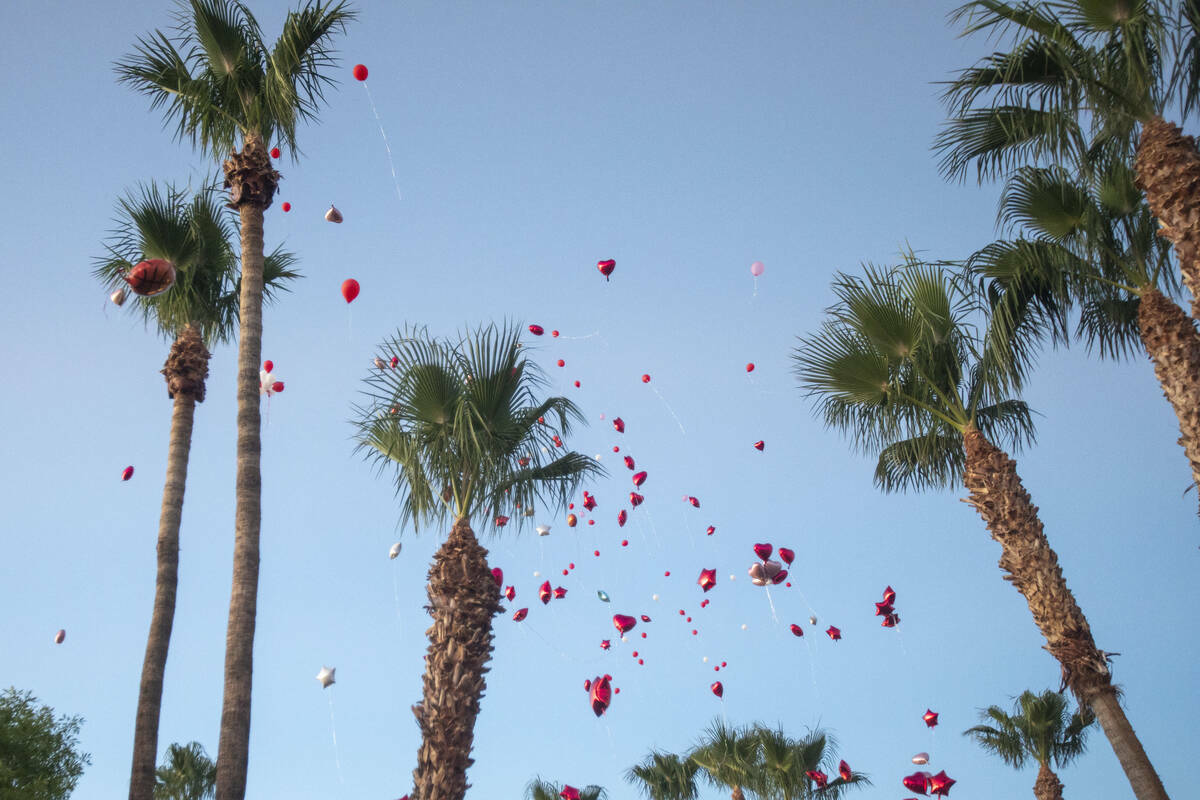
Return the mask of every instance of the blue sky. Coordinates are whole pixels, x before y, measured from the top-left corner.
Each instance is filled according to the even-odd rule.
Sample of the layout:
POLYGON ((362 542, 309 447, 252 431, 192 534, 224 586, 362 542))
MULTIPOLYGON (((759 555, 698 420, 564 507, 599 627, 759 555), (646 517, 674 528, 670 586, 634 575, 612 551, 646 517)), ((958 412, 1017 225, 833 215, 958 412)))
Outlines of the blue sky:
MULTIPOLYGON (((1006 769, 961 736, 981 707, 1059 682, 1022 597, 1000 578, 998 551, 961 491, 886 497, 871 487, 872 465, 816 420, 791 374, 791 348, 820 322, 833 272, 892 262, 906 245, 933 258, 961 258, 993 237, 997 187, 945 184, 929 147, 942 118, 936 83, 993 48, 946 27, 950 2, 743 3, 366 3, 340 45, 343 62, 319 124, 301 129, 299 161, 283 158, 281 193, 266 218, 266 242, 297 252, 306 278, 264 316, 264 353, 288 387, 271 401, 263 437, 263 527, 249 797, 394 798, 408 792, 419 736, 409 708, 421 696, 425 572, 443 531, 399 529, 392 483, 353 453, 351 410, 380 341, 410 323, 444 336, 488 320, 537 323, 562 335, 529 341, 531 356, 590 419, 567 443, 607 465, 611 477, 593 483, 596 526, 571 529, 556 515, 551 536, 509 535, 484 542, 531 614, 523 624, 496 618, 496 650, 476 731, 471 797, 516 797, 534 774, 634 797, 621 775, 654 747, 682 751, 714 717, 832 731, 841 756, 875 782, 859 798, 897 798, 919 750, 958 781, 950 796, 989 800, 1028 795, 1036 772, 1006 769), (794 548, 793 587, 763 592, 746 579, 754 541, 794 548), (649 472, 644 503, 621 530, 614 520, 631 486, 614 444, 649 472), (603 719, 592 716, 582 682, 607 671, 622 690, 603 719), (895 587, 901 626, 885 631, 872 614, 886 584, 895 587), (606 654, 612 613, 652 616, 606 654), (706 609, 695 577, 708 566, 722 577, 706 609), (569 595, 543 608, 535 589, 546 578, 569 595), (362 295, 347 307, 337 289, 347 276, 361 281, 362 295), (337 667, 337 684, 323 692, 314 677, 323 665, 337 667), (370 67, 369 93, 349 76, 355 62, 370 67), (608 284, 594 268, 603 257, 618 263, 608 284), (321 218, 331 202, 346 214, 340 227, 321 218), (924 727, 925 708, 941 712, 939 728, 924 727), (819 632, 831 623, 844 631, 836 644, 819 632), (748 267, 755 259, 767 266, 756 286, 748 267), (392 148, 394 182, 376 111, 392 148)), ((159 371, 169 346, 111 303, 89 274, 121 193, 144 179, 202 182, 216 167, 171 138, 143 98, 114 82, 111 66, 141 34, 170 25, 170 3, 13 5, 3 32, 0 138, 9 185, 0 202, 8 227, 0 337, 8 390, 0 394, 5 559, 0 560, 0 685, 30 690, 58 711, 85 716, 81 745, 94 757, 74 796, 88 800, 126 792, 138 682, 153 593, 155 541, 171 409, 159 371)), ((1189 729, 1200 712, 1197 622, 1189 598, 1198 565, 1196 505, 1174 418, 1145 359, 1101 364, 1079 348, 1045 355, 1025 398, 1038 410, 1038 442, 1017 464, 1100 648, 1121 653, 1114 666, 1131 722, 1174 796, 1199 781, 1189 729)), ((183 520, 179 594, 159 743, 198 740, 216 754, 232 549, 235 349, 215 349, 206 402, 198 408, 183 520)), ((1087 756, 1061 774, 1069 796, 1126 797, 1126 779, 1098 729, 1087 756)), ((274 0, 251 4, 272 39, 288 5, 274 0)))

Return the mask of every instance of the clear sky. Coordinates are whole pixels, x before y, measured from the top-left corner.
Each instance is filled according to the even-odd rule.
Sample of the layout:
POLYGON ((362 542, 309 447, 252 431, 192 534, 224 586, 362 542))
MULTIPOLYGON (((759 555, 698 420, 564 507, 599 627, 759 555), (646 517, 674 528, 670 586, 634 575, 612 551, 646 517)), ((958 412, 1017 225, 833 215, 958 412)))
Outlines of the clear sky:
MULTIPOLYGON (((1021 596, 1000 578, 998 548, 959 491, 886 497, 871 487, 872 465, 816 420, 791 371, 791 348, 820 322, 833 272, 894 261, 905 243, 933 258, 961 258, 993 237, 997 187, 945 184, 929 147, 943 116, 935 83, 993 49, 982 39, 960 40, 944 21, 955 2, 633 2, 370 2, 339 45, 343 60, 319 123, 300 130, 300 161, 285 153, 280 197, 266 215, 266 240, 297 252, 306 278, 264 316, 264 353, 288 388, 272 400, 263 433, 262 555, 248 797, 392 799, 408 792, 419 736, 410 708, 421 696, 425 572, 444 531, 399 529, 392 483, 353 453, 351 410, 380 341, 411 322, 442 336, 488 320, 536 323, 562 334, 530 341, 531 355, 591 421, 567 442, 611 469, 588 488, 599 500, 595 526, 569 529, 559 514, 548 537, 507 535, 484 542, 531 614, 523 624, 496 618, 496 649, 476 731, 471 798, 516 798, 533 775, 635 796, 621 774, 654 748, 682 751, 714 717, 832 731, 841 756, 875 782, 857 798, 900 799, 916 751, 957 780, 951 797, 991 800, 1029 795, 1036 771, 1013 772, 961 736, 981 707, 1058 685, 1059 674, 1021 596), (763 592, 746 579, 754 541, 794 548, 793 587, 763 592), (622 531, 614 520, 631 487, 614 445, 649 472, 644 502, 622 531), (607 671, 622 690, 603 719, 593 717, 582 682, 607 671), (886 584, 895 587, 901 626, 882 630, 872 612, 886 584), (625 644, 613 637, 611 614, 650 614, 625 644), (703 610, 696 575, 714 566, 722 579, 703 610), (543 608, 535 589, 547 577, 569 595, 543 608), (337 289, 347 276, 360 280, 362 295, 348 308, 337 289), (323 691, 314 678, 323 665, 337 668, 337 684, 323 691), (321 218, 331 201, 346 215, 340 227, 321 218), (355 62, 371 69, 366 88, 350 78, 355 62), (932 732, 920 720, 927 707, 942 715, 932 732), (767 269, 755 286, 748 265, 758 259, 767 269), (395 159, 393 176, 372 99, 395 159), (820 632, 833 623, 844 632, 836 644, 820 632), (611 283, 594 265, 615 258, 611 283)), ((0 685, 28 689, 60 712, 83 715, 82 745, 94 758, 74 796, 102 800, 126 792, 138 684, 153 595, 155 544, 171 408, 159 371, 169 345, 112 304, 90 274, 121 193, 143 179, 202 182, 216 167, 174 140, 144 99, 115 83, 111 66, 142 34, 171 24, 171 4, 10 3, 1 35, 0 140, 5 172, 1 397, 0 685)), ((1099 647, 1112 652, 1129 717, 1174 798, 1200 786, 1192 729, 1200 711, 1195 582, 1200 534, 1176 422, 1145 359, 1101 364, 1078 347, 1045 356, 1026 397, 1038 411, 1039 441, 1017 463, 1099 647)), ((160 746, 197 739, 216 756, 233 537, 234 347, 215 349, 206 403, 198 407, 183 518, 179 597, 163 701, 160 746)), ((1126 780, 1098 729, 1086 756, 1060 775, 1071 797, 1129 797, 1126 780)), ((251 2, 272 39, 289 3, 251 2)))

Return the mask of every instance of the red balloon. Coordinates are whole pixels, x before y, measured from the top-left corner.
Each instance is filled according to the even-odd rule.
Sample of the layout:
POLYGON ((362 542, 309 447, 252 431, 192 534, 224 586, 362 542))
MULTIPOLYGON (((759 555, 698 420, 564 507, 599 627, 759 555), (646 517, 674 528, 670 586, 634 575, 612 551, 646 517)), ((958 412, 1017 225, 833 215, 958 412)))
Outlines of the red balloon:
POLYGON ((564 785, 563 789, 560 793, 560 797, 564 800, 580 800, 580 793, 578 789, 569 785, 564 785))
POLYGON ((836 627, 831 625, 826 631, 826 632, 832 640, 836 641, 841 639, 841 631, 836 627))
POLYGON ((270 152, 271 157, 275 159, 280 158, 281 153, 280 148, 274 147, 270 152))
POLYGON ((803 637, 804 633, 802 626, 793 623, 790 625, 790 629, 793 634, 798 637, 803 637))
POLYGON ((828 776, 824 773, 818 770, 809 770, 804 773, 808 778, 816 783, 818 790, 824 789, 826 787, 828 780, 828 776))
POLYGON ((590 691, 591 686, 592 682, 591 679, 585 679, 584 686, 585 691, 590 691))
POLYGON ((585 495, 585 499, 583 504, 584 508, 590 511, 594 509, 598 505, 594 497, 595 496, 585 495))
POLYGON ((155 296, 168 290, 174 283, 176 276, 175 266, 169 261, 162 259, 151 259, 137 263, 124 278, 135 293, 144 296, 155 296))
POLYGON ((602 260, 597 262, 597 266, 599 270, 606 278, 607 281, 615 268, 615 260, 610 259, 608 260, 602 260))
POLYGON ((890 605, 894 604, 896 598, 896 594, 892 587, 888 586, 884 589, 883 598, 883 602, 890 605))
POLYGON ((290 202, 284 202, 282 205, 283 212, 290 212, 292 206, 290 202))
POLYGON ((711 569, 702 569, 698 579, 698 583, 705 593, 706 593, 716 586, 717 582, 716 577, 716 571, 714 567, 711 569))
POLYGON ((902 783, 906 789, 921 795, 926 795, 929 781, 927 777, 930 773, 918 771, 902 779, 902 783))
POLYGON ((892 614, 894 610, 892 606, 885 602, 875 602, 876 610, 876 616, 888 616, 892 614))
POLYGON ((282 381, 277 381, 273 383, 271 388, 273 393, 280 393, 284 390, 285 386, 282 381))
POLYGON ((790 548, 780 547, 778 550, 778 556, 783 562, 790 566, 793 562, 795 554, 790 548))
POLYGON ((515 587, 511 586, 506 586, 504 594, 507 600, 511 602, 515 597, 515 587))
POLYGON ((127 466, 122 473, 122 481, 127 481, 131 479, 134 473, 134 466, 127 466))
MULTIPOLYGON (((777 585, 785 581, 788 575, 788 570, 784 569, 780 569, 771 579, 773 584, 777 585)), ((778 563, 776 562, 767 562, 770 563, 778 563)))
POLYGON ((532 324, 527 327, 531 333, 536 336, 542 336, 544 332, 543 326, 532 324))
POLYGON ((635 486, 636 487, 640 488, 645 481, 647 477, 647 471, 642 471, 633 475, 632 479, 635 486))
POLYGON ((922 717, 928 727, 933 728, 938 724, 938 713, 928 709, 922 717))
POLYGON ((567 589, 562 587, 556 587, 554 590, 554 599, 560 599, 564 598, 567 592, 567 589))
POLYGON ((693 507, 698 508, 700 507, 700 502, 696 497, 692 496, 687 496, 686 501, 690 503, 693 507))
POLYGON ((269 360, 263 362, 262 370, 268 373, 273 372, 273 361, 269 360))
POLYGON ((501 568, 497 567, 491 569, 491 572, 497 587, 502 586, 503 582, 503 572, 501 568))
POLYGON ((496 527, 503 527, 509 522, 510 518, 506 516, 501 515, 494 518, 496 519, 494 520, 496 527))
POLYGON ((612 422, 614 429, 619 433, 624 433, 625 429, 625 425, 623 421, 620 417, 616 417, 612 422))
POLYGON ((897 614, 891 613, 880 622, 882 627, 890 628, 894 627, 899 623, 900 619, 897 614))
POLYGON ((746 370, 749 374, 749 372, 753 372, 755 368, 755 364, 752 362, 746 364, 746 370))
POLYGON ((648 374, 643 374, 641 378, 643 383, 649 383, 651 379, 650 375, 648 374))
POLYGON ((558 359, 556 363, 558 367, 564 367, 566 362, 562 359, 558 359))
POLYGON ((636 507, 640 505, 644 501, 644 497, 636 492, 630 492, 630 500, 631 506, 636 507))
POLYGON ((602 640, 600 645, 603 650, 607 650, 611 648, 611 644, 610 640, 604 639, 606 640, 602 640))
POLYGON ((527 608, 522 608, 515 612, 513 616, 513 620, 519 622, 524 620, 527 616, 529 609, 527 608))
POLYGON ((591 704, 594 714, 598 717, 605 713, 611 701, 612 694, 610 681, 612 676, 605 675, 602 677, 598 677, 594 680, 590 694, 591 704))
POLYGON ((623 508, 617 516, 617 520, 620 527, 624 526, 627 520, 627 513, 623 508))
POLYGON ((706 533, 709 537, 715 533, 715 527, 710 525, 711 526, 707 526, 706 533))
POLYGON ((633 617, 620 614, 616 614, 612 617, 614 626, 618 629, 621 634, 624 634, 635 627, 637 620, 633 617))
POLYGON ((366 80, 368 76, 368 70, 366 66, 362 64, 358 64, 353 67, 352 73, 355 79, 361 82, 366 80))
POLYGON ((559 335, 559 331, 557 330, 552 330, 551 334, 553 338, 557 338, 559 335))
POLYGON ((764 562, 768 560, 774 551, 774 549, 772 545, 768 543, 757 543, 753 545, 753 549, 757 557, 764 562))
POLYGON ((548 604, 552 598, 552 592, 549 581, 547 579, 539 588, 539 597, 543 604, 548 604))
POLYGON ((929 778, 929 788, 930 794, 940 796, 948 796, 950 788, 957 782, 949 777, 943 770, 929 778))
POLYGON ((710 687, 713 694, 719 698, 723 698, 723 685, 721 681, 716 681, 710 687))
POLYGON ((839 764, 839 775, 843 781, 850 781, 852 777, 852 771, 846 760, 841 760, 839 764))
POLYGON ((635 464, 634 459, 630 456, 626 455, 624 458, 624 462, 627 468, 631 470, 635 469, 635 464))
POLYGON ((621 543, 622 548, 623 547, 627 547, 629 543, 627 539, 623 539, 621 543))
POLYGON ((567 515, 567 523, 569 527, 575 527, 577 523, 577 518, 575 514, 572 513, 567 515))
POLYGON ((759 440, 753 445, 755 449, 759 450, 760 452, 764 450, 765 444, 763 440, 759 440))
MULTIPOLYGON (((647 615, 644 614, 640 615, 641 620, 643 623, 647 623, 651 622, 651 618, 647 615)), ((645 634, 642 635, 645 636, 645 634)))
POLYGON ((341 293, 347 303, 351 303, 359 294, 360 290, 360 285, 356 280, 351 278, 344 281, 341 286, 341 293))

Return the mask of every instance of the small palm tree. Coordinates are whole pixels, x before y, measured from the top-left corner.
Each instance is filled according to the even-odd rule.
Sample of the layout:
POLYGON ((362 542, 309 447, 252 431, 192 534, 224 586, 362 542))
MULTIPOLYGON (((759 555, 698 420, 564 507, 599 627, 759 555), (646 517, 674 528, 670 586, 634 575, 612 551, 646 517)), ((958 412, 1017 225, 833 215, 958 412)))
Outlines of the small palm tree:
POLYGON ((153 800, 209 800, 215 796, 217 765, 209 759, 205 750, 199 742, 192 742, 185 746, 171 744, 166 753, 166 762, 156 770, 156 782, 153 788, 153 800))
MULTIPOLYGON (((565 789, 558 784, 546 781, 539 776, 533 779, 526 787, 525 796, 527 800, 562 800, 562 793, 565 789)), ((596 785, 589 785, 578 789, 579 795, 579 800, 607 800, 608 795, 604 788, 596 785)))
POLYGON ((635 785, 648 800, 696 800, 699 796, 696 780, 700 767, 692 758, 653 751, 643 762, 630 768, 626 774, 626 780, 635 785))
MULTIPOLYGON (((119 200, 117 226, 107 245, 107 254, 98 261, 94 274, 111 290, 124 285, 124 276, 139 261, 160 257, 175 264, 176 280, 170 291, 151 297, 133 295, 126 307, 173 341, 164 369, 168 397, 174 401, 158 539, 155 599, 144 661, 136 716, 130 799, 150 800, 152 794, 163 683, 177 593, 180 527, 196 403, 204 402, 210 345, 230 341, 238 324, 238 272, 230 213, 221 208, 210 189, 191 196, 170 186, 163 192, 153 183, 119 200)), ((295 256, 277 249, 264 260, 264 293, 268 300, 299 274, 292 270, 295 256)))
POLYGON ((781 730, 756 725, 748 731, 748 737, 755 746, 753 794, 761 800, 807 800, 811 798, 838 798, 844 796, 850 787, 864 788, 871 783, 864 774, 851 771, 849 779, 839 774, 836 744, 827 733, 819 729, 810 731, 799 739, 793 739, 781 730), (827 777, 827 783, 821 784, 809 776, 814 772, 819 772, 827 777))
POLYGON ((435 556, 427 581, 432 618, 422 701, 413 708, 423 736, 414 777, 416 799, 462 800, 467 788, 466 775, 486 669, 492 650, 492 618, 500 609, 500 592, 489 569, 486 550, 477 542, 471 520, 487 525, 508 509, 519 526, 527 518, 513 508, 564 507, 584 478, 603 473, 597 461, 574 452, 557 453, 572 424, 584 419, 574 404, 563 396, 539 400, 536 393, 546 384, 536 366, 522 356, 519 328, 486 326, 453 341, 431 339, 423 329, 411 329, 382 344, 383 360, 395 359, 395 369, 373 372, 367 380, 369 403, 357 410, 358 445, 382 466, 395 468, 402 520, 418 529, 422 523, 453 520, 452 532, 435 556))
POLYGON ((707 781, 712 785, 730 790, 732 800, 743 800, 746 790, 761 783, 757 770, 758 742, 750 731, 731 726, 722 720, 714 720, 703 732, 699 741, 687 757, 700 767, 707 781))
POLYGON ((988 752, 1000 756, 1006 764, 1021 769, 1029 759, 1039 764, 1039 772, 1033 789, 1036 800, 1062 800, 1063 785, 1051 768, 1051 764, 1061 769, 1085 752, 1087 729, 1095 719, 1086 710, 1071 712, 1065 696, 1048 689, 1039 695, 1026 691, 1016 700, 1012 715, 994 705, 980 712, 981 720, 993 723, 975 726, 964 732, 988 752))
POLYGON ((345 4, 312 0, 286 16, 279 40, 269 49, 258 23, 245 4, 236 0, 183 0, 172 36, 159 31, 140 38, 134 51, 116 64, 118 79, 150 98, 151 109, 164 108, 166 119, 177 124, 176 137, 188 139, 206 155, 220 159, 229 154, 222 164, 231 205, 239 212, 242 258, 237 396, 238 410, 234 567, 226 643, 225 681, 218 758, 218 800, 243 800, 247 776, 261 518, 261 425, 258 375, 262 346, 262 305, 264 285, 263 213, 272 203, 281 175, 271 166, 267 143, 277 141, 295 155, 297 124, 315 119, 330 78, 324 72, 335 64, 330 40, 354 15, 345 4))
POLYGON ((1162 785, 1122 709, 1108 668, 1106 654, 1096 647, 1088 623, 1066 583, 1031 499, 1021 482, 1014 461, 993 442, 1007 440, 1015 447, 1032 440, 1034 434, 1029 407, 1013 395, 1020 387, 1020 372, 999 346, 987 323, 971 324, 980 307, 975 295, 938 268, 909 259, 904 268, 889 272, 867 267, 865 278, 840 274, 833 287, 838 299, 819 332, 802 339, 795 355, 798 378, 820 405, 827 424, 850 435, 856 447, 878 457, 874 482, 885 491, 951 487, 961 482, 971 494, 967 502, 975 508, 1002 549, 1000 567, 1025 598, 1050 652, 1062 666, 1064 685, 1095 712, 1139 799, 1166 799, 1162 785))

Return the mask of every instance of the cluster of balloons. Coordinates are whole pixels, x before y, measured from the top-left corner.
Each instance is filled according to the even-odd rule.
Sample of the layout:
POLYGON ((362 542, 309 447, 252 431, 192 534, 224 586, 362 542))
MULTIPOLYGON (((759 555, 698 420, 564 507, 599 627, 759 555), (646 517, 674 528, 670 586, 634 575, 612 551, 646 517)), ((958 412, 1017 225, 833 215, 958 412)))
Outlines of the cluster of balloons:
POLYGON ((265 360, 260 373, 260 392, 270 397, 274 394, 283 392, 286 385, 273 374, 274 365, 271 360, 265 360))
MULTIPOLYGON (((753 547, 755 554, 761 561, 752 565, 748 570, 752 583, 756 586, 765 586, 783 583, 788 575, 788 571, 781 563, 770 558, 774 551, 773 545, 767 543, 756 543, 753 547)), ((790 566, 794 558, 794 552, 786 548, 780 548, 779 557, 790 566)))
POLYGON ((891 586, 887 586, 884 591, 882 601, 875 603, 876 611, 876 616, 880 616, 884 617, 881 623, 882 627, 892 628, 896 626, 900 620, 894 609, 894 605, 896 594, 891 586))
POLYGON ((906 789, 921 795, 948 796, 950 789, 956 782, 942 770, 935 775, 925 771, 919 771, 904 777, 902 783, 906 789))

